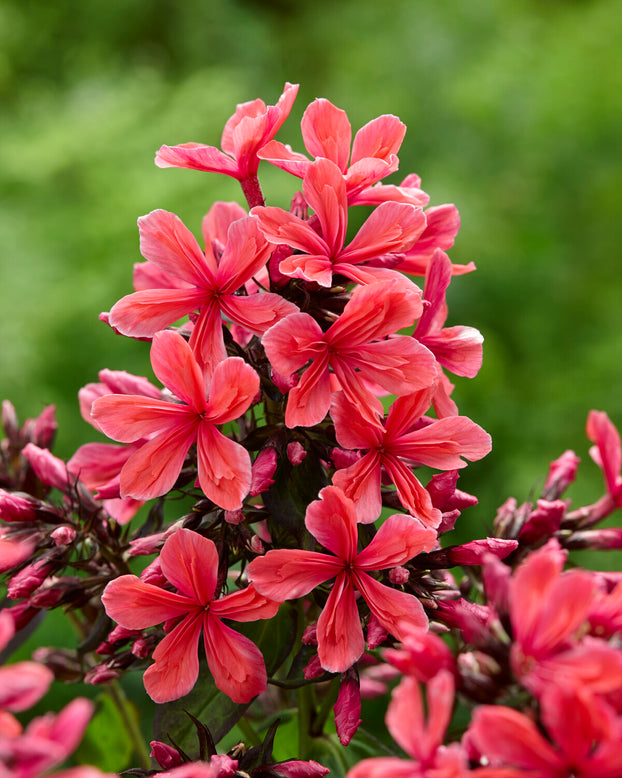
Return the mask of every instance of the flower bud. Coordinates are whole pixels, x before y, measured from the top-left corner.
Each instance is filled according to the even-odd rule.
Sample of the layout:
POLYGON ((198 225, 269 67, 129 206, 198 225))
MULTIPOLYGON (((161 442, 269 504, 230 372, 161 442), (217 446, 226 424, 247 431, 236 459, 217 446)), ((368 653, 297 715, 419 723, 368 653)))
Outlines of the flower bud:
POLYGON ((8 584, 7 590, 7 594, 10 599, 23 599, 31 595, 41 584, 45 579, 51 570, 51 566, 47 563, 43 561, 37 561, 25 567, 11 578, 8 584))
POLYGON ((29 462, 36 475, 43 484, 56 488, 63 492, 67 490, 70 476, 68 472, 66 464, 60 459, 56 457, 48 450, 37 446, 32 443, 28 443, 23 450, 23 454, 29 462))
POLYGON ((400 566, 390 569, 389 574, 389 579, 392 584, 397 585, 403 585, 409 580, 410 574, 407 568, 401 567, 400 566))
POLYGON ((337 734, 342 745, 347 746, 362 722, 361 715, 361 700, 358 673, 355 668, 350 668, 341 677, 337 700, 333 706, 337 734))
POLYGON ((542 494, 543 498, 547 500, 556 500, 575 479, 578 466, 580 459, 572 450, 567 450, 557 459, 550 463, 549 470, 542 494))
POLYGON ((251 468, 251 484, 249 494, 253 497, 269 489, 274 483, 273 477, 276 470, 278 458, 275 447, 269 446, 261 450, 257 456, 251 468))
POLYGON ((296 466, 302 463, 306 456, 307 452, 299 441, 292 441, 287 446, 287 457, 292 466, 296 466))
POLYGON ((165 770, 167 770, 179 766, 183 764, 183 760, 178 750, 166 744, 159 741, 150 741, 151 750, 150 757, 156 760, 159 766, 165 770))
POLYGON ((117 680, 120 676, 120 672, 104 664, 96 667, 87 672, 84 678, 84 682, 93 685, 97 685, 106 683, 112 680, 117 680))
POLYGON ((55 405, 50 405, 43 409, 40 415, 33 422, 32 431, 30 435, 30 440, 36 445, 46 449, 50 448, 53 442, 58 425, 55 418, 55 405))
POLYGON ((62 546, 71 544, 74 540, 76 536, 76 531, 74 528, 67 525, 59 526, 49 535, 54 541, 57 546, 62 546))
POLYGON ((518 536, 521 542, 528 544, 536 543, 538 541, 549 537, 559 530, 567 506, 565 502, 561 500, 556 500, 550 501, 542 499, 537 501, 537 508, 530 513, 520 530, 518 536))

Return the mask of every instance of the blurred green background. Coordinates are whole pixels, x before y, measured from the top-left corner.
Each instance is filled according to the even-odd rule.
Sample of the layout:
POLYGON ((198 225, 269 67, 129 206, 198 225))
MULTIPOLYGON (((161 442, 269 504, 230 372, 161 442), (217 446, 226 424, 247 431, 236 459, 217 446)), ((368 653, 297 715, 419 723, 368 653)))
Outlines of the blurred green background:
MULTIPOLYGON (((484 366, 476 380, 459 380, 455 395, 460 408, 492 433, 495 448, 486 460, 468 468, 459 484, 480 497, 480 507, 470 510, 471 520, 489 526, 497 505, 510 494, 525 500, 541 484, 550 459, 573 447, 585 462, 575 497, 591 501, 601 495, 601 473, 588 461, 584 425, 589 408, 604 409, 621 426, 622 286, 618 254, 622 236, 622 4, 617 0, 352 0, 301 2, 286 0, 54 0, 0 0, 0 396, 13 399, 21 417, 36 415, 44 403, 56 403, 60 427, 56 452, 67 457, 92 433, 78 415, 76 392, 105 366, 150 375, 147 345, 113 335, 96 317, 131 289, 131 264, 140 260, 136 218, 157 207, 173 210, 198 234, 201 217, 214 199, 242 199, 236 182, 215 175, 155 168, 152 157, 159 145, 195 141, 219 145, 221 129, 237 103, 260 96, 273 105, 287 80, 302 84, 294 111, 278 137, 302 151, 298 122, 307 103, 321 95, 348 111, 354 130, 378 114, 393 112, 409 125, 395 182, 411 171, 420 174, 433 203, 456 202, 464 225, 451 255, 455 262, 475 261, 479 272, 455 280, 451 287, 449 324, 471 324, 485 336, 484 366)), ((269 203, 287 206, 297 181, 266 165, 259 171, 269 203)))

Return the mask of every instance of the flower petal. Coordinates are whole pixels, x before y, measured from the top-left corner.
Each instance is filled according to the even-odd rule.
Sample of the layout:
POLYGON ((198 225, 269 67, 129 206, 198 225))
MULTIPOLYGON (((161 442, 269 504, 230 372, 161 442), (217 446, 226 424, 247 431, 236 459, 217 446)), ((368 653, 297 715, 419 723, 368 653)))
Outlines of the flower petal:
POLYGON ((215 589, 219 562, 217 550, 213 541, 189 529, 179 528, 165 542, 160 554, 160 563, 163 574, 178 590, 182 594, 191 599, 199 605, 205 606, 211 601, 215 589))
POLYGON ((202 611, 188 616, 169 633, 158 645, 153 653, 154 664, 145 671, 143 678, 145 689, 154 702, 161 703, 172 701, 188 694, 194 686, 199 675, 198 644, 203 620, 202 611))

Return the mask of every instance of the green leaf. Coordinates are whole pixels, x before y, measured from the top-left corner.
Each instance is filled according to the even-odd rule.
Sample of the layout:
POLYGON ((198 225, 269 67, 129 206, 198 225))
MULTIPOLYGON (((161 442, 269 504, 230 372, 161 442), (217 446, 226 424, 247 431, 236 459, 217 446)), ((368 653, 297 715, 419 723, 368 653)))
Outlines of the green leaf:
MULTIPOLYGON (((100 694, 95 700, 97 706, 96 711, 87 728, 81 743, 73 756, 79 763, 96 765, 104 772, 119 772, 129 766, 134 753, 134 747, 130 736, 120 714, 111 698, 106 694, 100 694)), ((128 703, 128 713, 138 721, 138 713, 133 703, 128 703)))
POLYGON ((319 457, 312 449, 298 466, 292 466, 286 457, 282 457, 274 477, 274 482, 268 491, 262 494, 264 504, 271 514, 268 522, 271 533, 281 544, 288 545, 283 538, 283 531, 292 536, 289 542, 290 546, 293 538, 299 544, 306 533, 304 521, 306 510, 310 502, 317 500, 319 491, 327 485, 326 476, 319 457))

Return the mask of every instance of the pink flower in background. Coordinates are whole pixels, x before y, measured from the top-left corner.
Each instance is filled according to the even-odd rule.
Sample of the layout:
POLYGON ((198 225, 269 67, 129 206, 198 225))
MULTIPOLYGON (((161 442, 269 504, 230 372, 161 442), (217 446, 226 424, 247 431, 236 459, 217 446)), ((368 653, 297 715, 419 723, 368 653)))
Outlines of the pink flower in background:
POLYGON ((230 510, 239 508, 250 487, 251 479, 250 455, 242 446, 219 432, 215 426, 237 419, 248 409, 259 387, 259 379, 255 371, 240 358, 229 358, 218 364, 210 381, 202 372, 185 340, 172 330, 155 333, 151 351, 151 360, 155 374, 181 402, 169 402, 140 395, 108 395, 93 401, 93 416, 98 426, 111 438, 126 443, 147 439, 131 455, 121 470, 121 492, 123 497, 147 500, 165 493, 174 486, 190 446, 197 442, 198 482, 206 496, 221 507, 230 510))
MULTIPOLYGON (((315 99, 306 109, 301 122, 303 142, 308 152, 315 160, 322 158, 330 161, 336 166, 344 182, 350 204, 365 200, 365 189, 398 169, 398 153, 406 131, 406 126, 394 115, 383 115, 369 122, 357 132, 352 144, 352 130, 346 112, 338 108, 325 98, 315 99)), ((290 147, 276 141, 272 141, 259 152, 259 157, 296 176, 304 178, 313 162, 304 155, 293 151, 290 147)), ((409 201, 417 205, 427 204, 428 196, 419 190, 416 197, 414 191, 409 201)))
POLYGON ((221 140, 222 151, 214 147, 196 143, 186 143, 175 146, 163 145, 156 154, 155 162, 158 167, 179 167, 228 175, 242 181, 256 175, 259 163, 257 152, 274 137, 289 114, 298 91, 298 86, 286 83, 283 92, 276 105, 267 107, 262 100, 258 99, 237 105, 235 113, 225 124, 221 140))
POLYGON ((380 279, 397 277, 396 272, 380 267, 371 267, 366 264, 381 255, 402 251, 412 246, 425 228, 426 220, 421 208, 406 203, 382 202, 372 213, 349 244, 344 246, 348 222, 348 206, 345 182, 337 165, 328 159, 319 159, 310 164, 303 181, 303 194, 308 205, 314 212, 320 226, 320 233, 312 227, 310 222, 278 207, 256 207, 250 212, 258 221, 267 240, 278 245, 287 244, 297 251, 280 262, 279 271, 288 276, 313 281, 325 287, 332 286, 334 275, 341 275, 361 284, 369 283, 380 279))
POLYGON ((441 670, 428 681, 426 688, 427 706, 425 706, 421 687, 415 678, 406 676, 393 691, 386 717, 387 727, 395 740, 411 759, 405 760, 395 757, 380 757, 362 760, 348 772, 347 778, 424 778, 468 778, 469 773, 467 756, 459 744, 454 743, 448 747, 442 745, 451 718, 454 699, 454 677, 448 670, 441 670))
POLYGON ((406 336, 385 337, 411 324, 421 312, 420 294, 413 287, 397 282, 390 283, 378 282, 356 289, 337 321, 325 332, 309 314, 299 313, 288 316, 269 330, 262 339, 267 356, 275 370, 286 376, 311 363, 303 373, 299 383, 289 391, 284 423, 289 427, 311 426, 322 421, 329 410, 332 390, 331 377, 335 378, 350 401, 358 406, 360 414, 373 424, 383 413, 382 405, 368 388, 366 380, 372 380, 388 391, 397 395, 407 394, 432 384, 438 372, 433 355, 413 338, 406 336))
POLYGON ((575 685, 550 684, 542 692, 540 699, 542 722, 551 741, 546 739, 532 718, 514 709, 501 705, 486 705, 475 709, 467 737, 491 766, 474 772, 490 778, 521 778, 530 774, 539 778, 618 778, 622 773, 622 751, 621 746, 622 720, 610 706, 584 688, 575 685))
POLYGON ((452 470, 466 466, 463 458, 473 461, 484 457, 491 449, 491 437, 480 427, 467 417, 453 416, 437 420, 423 416, 429 409, 434 388, 428 388, 397 398, 392 405, 385 422, 370 423, 341 391, 333 395, 330 412, 339 445, 346 449, 358 449, 365 452, 361 458, 350 466, 337 470, 333 476, 333 483, 357 503, 359 521, 372 522, 381 514, 381 486, 383 469, 396 487, 402 506, 428 526, 437 527, 441 520, 441 512, 433 506, 430 495, 413 473, 413 465, 420 464, 444 470, 452 470))
POLYGON ((215 545, 212 541, 190 530, 180 528, 166 540, 160 555, 161 568, 165 577, 178 591, 174 592, 143 582, 134 575, 124 575, 109 583, 102 597, 108 615, 122 626, 131 629, 142 629, 172 620, 177 622, 153 652, 154 663, 144 674, 145 689, 155 702, 166 702, 189 694, 199 674, 198 641, 202 630, 208 666, 217 687, 236 702, 247 702, 266 689, 266 670, 261 652, 250 640, 224 624, 222 618, 244 622, 274 617, 279 604, 259 595, 252 586, 214 600, 219 561, 215 545))
POLYGON ((619 433, 605 412, 592 410, 588 415, 586 431, 588 438, 595 444, 590 450, 590 454, 603 472, 608 492, 618 506, 622 508, 622 450, 619 433))
POLYGON ((335 487, 329 486, 321 490, 320 499, 312 502, 307 509, 305 523, 308 530, 331 554, 303 550, 281 549, 269 550, 265 556, 253 560, 247 568, 248 576, 261 594, 280 601, 302 597, 327 580, 336 578, 317 624, 318 653, 322 667, 331 672, 344 672, 358 660, 364 651, 365 643, 354 592, 359 591, 371 611, 386 630, 399 639, 403 633, 403 625, 425 626, 427 618, 419 601, 413 596, 385 585, 370 576, 368 572, 390 568, 403 564, 421 552, 430 550, 436 541, 436 533, 411 517, 396 515, 389 517, 380 528, 369 545, 359 553, 357 549, 358 535, 356 505, 335 487))
POLYGON ((157 210, 140 219, 141 253, 150 263, 183 282, 183 287, 168 285, 163 288, 145 288, 126 296, 114 305, 109 314, 109 324, 123 334, 138 337, 150 337, 179 318, 198 310, 198 317, 194 323, 190 343, 198 361, 211 373, 217 364, 227 357, 223 336, 223 317, 259 335, 285 316, 298 310, 295 305, 272 293, 238 294, 239 290, 267 263, 271 249, 259 230, 256 220, 246 217, 228 223, 222 207, 213 206, 204 221, 205 253, 201 250, 194 237, 177 216, 167 211, 157 210))

